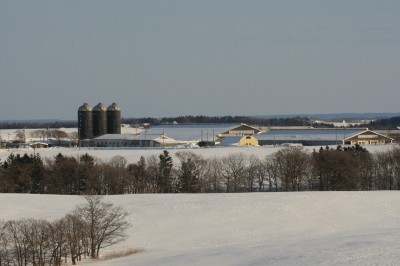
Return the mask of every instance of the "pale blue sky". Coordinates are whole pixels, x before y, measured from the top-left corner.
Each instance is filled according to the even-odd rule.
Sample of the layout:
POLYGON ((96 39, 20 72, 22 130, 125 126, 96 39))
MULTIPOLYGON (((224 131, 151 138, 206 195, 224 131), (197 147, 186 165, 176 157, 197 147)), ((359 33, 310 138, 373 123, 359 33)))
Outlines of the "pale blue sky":
POLYGON ((374 112, 399 112, 400 86, 400 0, 338 0, 332 1, 310 0, 246 0, 240 1, 229 0, 196 1, 184 0, 102 1, 98 0, 36 1, 0 0, 0 119, 42 119, 55 118, 76 119, 77 108, 85 101, 93 106, 100 102, 106 105, 116 102, 122 107, 122 117, 193 115, 260 115, 306 113, 374 112))

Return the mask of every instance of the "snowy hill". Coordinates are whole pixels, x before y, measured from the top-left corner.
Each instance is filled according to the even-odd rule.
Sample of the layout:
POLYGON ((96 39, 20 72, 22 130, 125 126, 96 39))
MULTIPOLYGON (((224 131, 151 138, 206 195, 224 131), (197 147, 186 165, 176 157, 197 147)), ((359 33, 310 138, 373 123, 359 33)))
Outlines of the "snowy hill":
MULTIPOLYGON (((400 259, 400 204, 400 193, 396 192, 378 191, 380 192, 309 192, 287 193, 213 194, 158 194, 107 196, 105 200, 121 206, 130 212, 129 219, 132 225, 129 229, 129 239, 118 246, 111 247, 112 251, 127 248, 143 248, 144 252, 127 257, 99 262, 95 265, 267 265, 396 265, 400 259)), ((5 220, 26 217, 53 219, 60 217, 84 200, 77 196, 34 195, 20 194, 0 194, 0 218, 5 220)))

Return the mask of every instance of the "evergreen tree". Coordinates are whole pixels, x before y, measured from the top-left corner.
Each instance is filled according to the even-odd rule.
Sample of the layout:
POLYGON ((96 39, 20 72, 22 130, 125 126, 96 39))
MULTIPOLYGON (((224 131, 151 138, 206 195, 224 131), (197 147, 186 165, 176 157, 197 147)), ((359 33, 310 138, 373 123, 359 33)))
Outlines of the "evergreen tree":
POLYGON ((180 192, 189 193, 198 192, 199 187, 199 179, 198 181, 199 171, 195 163, 190 157, 186 160, 181 162, 181 168, 179 178, 181 184, 180 188, 180 192))
POLYGON ((168 151, 164 150, 162 154, 159 157, 159 171, 157 181, 158 192, 161 193, 171 193, 172 191, 172 185, 171 172, 173 165, 173 160, 168 151))

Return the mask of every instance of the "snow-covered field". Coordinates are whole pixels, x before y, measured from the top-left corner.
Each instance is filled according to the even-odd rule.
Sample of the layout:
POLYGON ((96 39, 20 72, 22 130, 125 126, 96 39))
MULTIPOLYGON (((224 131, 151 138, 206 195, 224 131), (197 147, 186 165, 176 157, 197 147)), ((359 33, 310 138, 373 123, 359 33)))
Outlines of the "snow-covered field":
MULTIPOLYGON (((144 252, 122 258, 106 261, 100 261, 95 265, 119 265, 123 266, 138 265, 398 265, 400 257, 400 192, 392 191, 380 191, 378 192, 317 192, 218 194, 157 194, 108 196, 104 199, 124 208, 130 212, 129 219, 132 224, 128 231, 129 239, 125 242, 110 249, 117 250, 125 248, 143 248, 144 252)), ((68 196, 12 194, 0 194, 0 219, 15 219, 23 217, 54 219, 62 216, 76 205, 85 202, 79 196, 68 196)))
MULTIPOLYGON (((59 148, 42 148, 34 150, 30 148, 28 149, 0 149, 0 160, 5 161, 10 153, 19 154, 27 153, 28 154, 38 153, 43 158, 52 158, 59 153, 70 156, 78 156, 87 153, 95 157, 104 162, 108 162, 113 157, 118 155, 126 158, 129 163, 136 163, 142 155, 146 158, 152 155, 157 156, 162 153, 162 149, 142 149, 129 148, 125 149, 117 148, 102 149, 86 148, 59 148)), ((168 150, 173 157, 177 151, 190 151, 200 155, 205 158, 220 157, 235 153, 242 153, 245 155, 254 155, 262 159, 266 156, 274 153, 284 147, 222 147, 216 148, 197 148, 191 149, 187 148, 173 149, 168 150)), ((386 151, 395 146, 394 144, 392 145, 370 145, 364 146, 371 152, 386 151)), ((304 149, 310 152, 314 150, 318 150, 321 146, 305 146, 304 149)), ((332 148, 336 148, 336 146, 332 146, 332 148)))

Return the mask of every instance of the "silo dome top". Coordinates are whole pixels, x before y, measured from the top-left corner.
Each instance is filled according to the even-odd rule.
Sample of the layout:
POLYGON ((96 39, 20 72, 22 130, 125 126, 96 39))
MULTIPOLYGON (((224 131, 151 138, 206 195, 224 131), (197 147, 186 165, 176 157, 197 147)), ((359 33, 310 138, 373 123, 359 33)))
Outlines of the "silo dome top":
POLYGON ((79 107, 78 111, 82 112, 87 111, 92 111, 92 107, 87 103, 84 103, 83 105, 79 107))
POLYGON ((93 109, 93 111, 106 111, 106 109, 102 103, 100 103, 96 105, 93 109))
POLYGON ((107 111, 121 111, 121 108, 115 103, 111 104, 107 109, 107 111))

